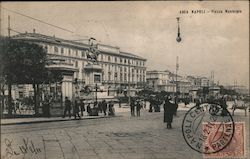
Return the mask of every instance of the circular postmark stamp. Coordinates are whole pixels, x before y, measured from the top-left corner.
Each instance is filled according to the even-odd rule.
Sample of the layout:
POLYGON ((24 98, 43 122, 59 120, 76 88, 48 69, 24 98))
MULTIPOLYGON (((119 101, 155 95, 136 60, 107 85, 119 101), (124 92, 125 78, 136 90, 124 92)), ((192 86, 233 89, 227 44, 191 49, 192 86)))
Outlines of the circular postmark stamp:
POLYGON ((234 122, 232 117, 230 113, 224 108, 219 105, 215 104, 208 104, 206 103, 199 106, 200 107, 194 106, 185 114, 182 125, 182 130, 183 136, 187 144, 194 150, 201 153, 208 154, 215 153, 225 148, 231 141, 233 137, 234 133, 234 122))

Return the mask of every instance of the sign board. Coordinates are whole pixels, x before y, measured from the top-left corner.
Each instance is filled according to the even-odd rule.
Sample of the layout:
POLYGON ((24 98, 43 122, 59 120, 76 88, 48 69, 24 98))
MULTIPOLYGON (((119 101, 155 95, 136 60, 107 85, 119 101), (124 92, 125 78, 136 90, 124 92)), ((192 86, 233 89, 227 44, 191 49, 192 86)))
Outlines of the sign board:
POLYGON ((113 53, 117 53, 117 55, 120 51, 118 47, 115 47, 103 45, 98 44, 97 47, 99 51, 103 51, 113 53))

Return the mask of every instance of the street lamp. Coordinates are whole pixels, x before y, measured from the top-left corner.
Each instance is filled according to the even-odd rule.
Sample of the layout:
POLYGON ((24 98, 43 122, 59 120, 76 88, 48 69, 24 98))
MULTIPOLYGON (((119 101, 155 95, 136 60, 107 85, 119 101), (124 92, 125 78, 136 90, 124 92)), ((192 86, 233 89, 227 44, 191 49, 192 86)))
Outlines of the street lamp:
POLYGON ((179 42, 181 42, 182 38, 181 40, 180 34, 180 30, 179 23, 180 17, 177 17, 178 29, 176 41, 179 42))
POLYGON ((129 67, 128 74, 128 98, 129 96, 128 101, 129 106, 130 104, 131 99, 130 88, 130 60, 128 60, 129 67))

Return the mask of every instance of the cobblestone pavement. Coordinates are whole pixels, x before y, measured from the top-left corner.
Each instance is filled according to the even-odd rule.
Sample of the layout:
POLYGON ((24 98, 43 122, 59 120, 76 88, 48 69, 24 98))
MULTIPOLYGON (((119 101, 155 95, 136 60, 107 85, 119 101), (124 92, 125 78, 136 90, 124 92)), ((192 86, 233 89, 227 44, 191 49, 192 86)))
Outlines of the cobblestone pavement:
MULTIPOLYGON (((186 111, 184 110, 178 112, 178 117, 174 117, 173 128, 174 129, 168 130, 163 122, 163 113, 149 113, 143 109, 140 117, 130 117, 129 112, 122 112, 123 117, 105 118, 101 119, 87 120, 44 123, 18 125, 16 126, 2 126, 1 139, 1 158, 4 159, 10 158, 11 159, 17 158, 32 159, 143 159, 172 159, 176 158, 180 159, 185 158, 203 158, 203 156, 189 147, 184 140, 181 130, 181 126, 184 115, 186 111)), ((246 136, 249 136, 249 114, 246 118, 242 113, 237 113, 234 117, 235 121, 244 121, 246 126, 247 133, 246 136)), ((249 140, 247 139, 246 148, 247 146, 249 153, 249 140)))

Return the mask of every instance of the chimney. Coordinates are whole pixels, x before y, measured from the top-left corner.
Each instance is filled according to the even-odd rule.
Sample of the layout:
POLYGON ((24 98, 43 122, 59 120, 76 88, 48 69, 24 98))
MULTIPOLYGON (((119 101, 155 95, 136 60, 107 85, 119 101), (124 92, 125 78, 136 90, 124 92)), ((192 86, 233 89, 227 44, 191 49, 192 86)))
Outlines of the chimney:
POLYGON ((25 31, 25 35, 26 34, 29 32, 25 31))
POLYGON ((36 33, 35 30, 36 29, 33 29, 33 33, 36 33))

